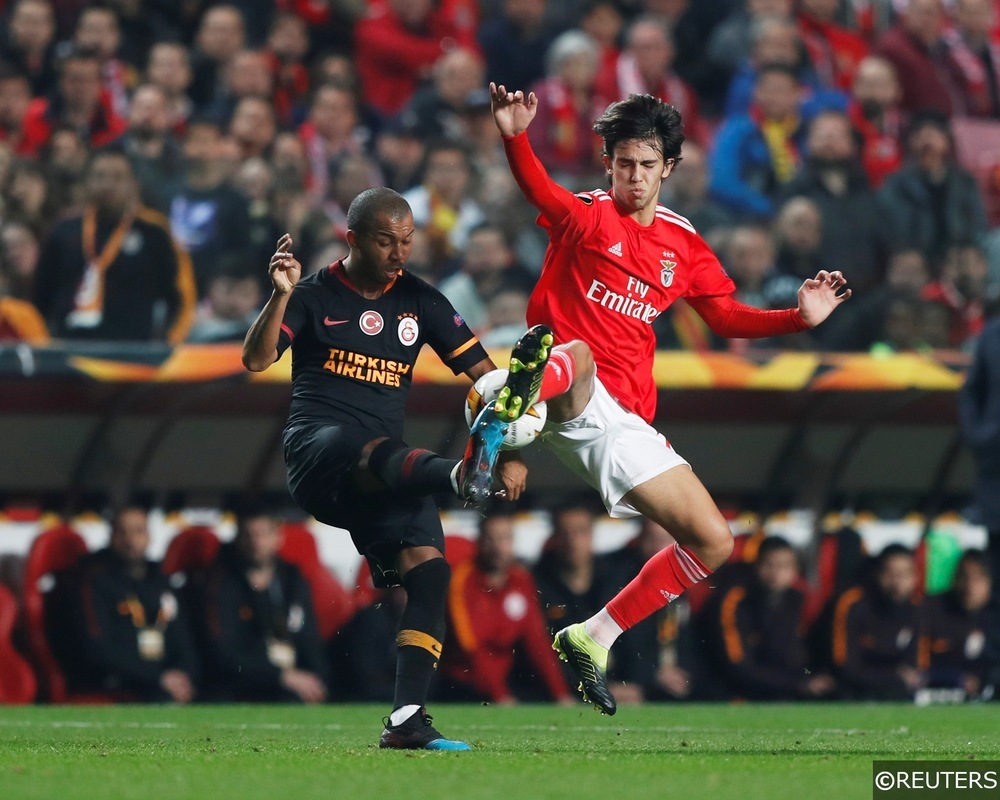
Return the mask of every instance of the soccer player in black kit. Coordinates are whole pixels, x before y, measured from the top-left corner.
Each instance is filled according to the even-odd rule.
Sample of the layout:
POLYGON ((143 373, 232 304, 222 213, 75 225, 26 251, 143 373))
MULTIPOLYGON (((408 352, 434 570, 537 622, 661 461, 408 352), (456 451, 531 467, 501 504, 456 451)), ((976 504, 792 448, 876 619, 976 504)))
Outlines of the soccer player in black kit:
MULTIPOLYGON (((443 557, 444 540, 438 512, 428 494, 450 491, 479 503, 489 493, 493 464, 508 499, 516 501, 525 486, 526 468, 518 458, 496 459, 507 426, 489 406, 476 421, 462 462, 406 445, 402 440, 405 402, 418 352, 426 342, 453 371, 475 380, 496 367, 459 314, 441 293, 403 268, 410 253, 414 222, 409 204, 397 193, 384 187, 359 193, 348 209, 348 256, 301 280, 301 266, 290 251, 291 236, 282 236, 268 268, 274 291, 246 336, 242 363, 253 372, 265 369, 292 347, 292 402, 283 440, 289 490, 299 506, 322 522, 349 530, 357 550, 368 560, 376 586, 403 585, 408 597, 397 637, 397 670, 393 713, 386 719, 379 746, 404 749, 467 750, 467 743, 446 739, 433 726, 424 706, 444 637, 450 568, 443 557)), ((530 331, 514 349, 519 363, 530 364, 506 385, 529 407, 532 380, 541 374, 552 337, 530 331)))

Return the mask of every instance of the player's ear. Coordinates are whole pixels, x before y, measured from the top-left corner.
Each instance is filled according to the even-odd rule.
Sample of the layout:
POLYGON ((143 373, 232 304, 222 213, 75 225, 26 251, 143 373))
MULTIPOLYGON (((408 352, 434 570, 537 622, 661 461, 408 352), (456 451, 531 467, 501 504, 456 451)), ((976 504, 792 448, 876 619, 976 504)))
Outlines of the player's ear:
POLYGON ((348 229, 345 234, 345 239, 348 245, 352 249, 357 249, 357 245, 358 237, 357 233, 352 229, 348 229))
POLYGON ((602 154, 602 160, 608 175, 611 175, 612 171, 612 163, 611 159, 607 153, 602 154))

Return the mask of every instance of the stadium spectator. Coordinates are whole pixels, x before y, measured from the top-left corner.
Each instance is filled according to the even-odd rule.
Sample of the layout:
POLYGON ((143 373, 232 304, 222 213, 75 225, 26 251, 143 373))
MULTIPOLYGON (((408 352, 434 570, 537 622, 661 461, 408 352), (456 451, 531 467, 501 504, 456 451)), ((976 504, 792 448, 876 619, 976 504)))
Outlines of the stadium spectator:
POLYGON ((925 258, 919 250, 897 250, 889 259, 884 283, 858 298, 858 304, 853 303, 834 319, 824 332, 823 340, 824 348, 835 351, 867 351, 883 336, 884 326, 892 303, 899 297, 917 301, 930 281, 930 277, 925 258))
POLYGON ((881 336, 870 348, 871 354, 878 356, 899 353, 929 353, 936 349, 949 348, 949 339, 951 315, 944 305, 927 300, 903 295, 891 298, 888 302, 883 320, 881 336))
POLYGON ((955 348, 965 348, 973 346, 976 337, 983 331, 986 310, 987 264, 982 249, 974 245, 954 245, 947 251, 939 278, 926 286, 922 294, 923 299, 947 308, 948 329, 947 344, 955 348))
POLYGON ((461 3, 447 0, 437 5, 429 0, 371 0, 367 14, 355 26, 355 42, 356 64, 363 95, 369 104, 385 118, 398 114, 412 98, 421 80, 430 76, 431 69, 443 53, 454 47, 475 48, 474 14, 468 13, 461 3))
POLYGON ((82 212, 57 223, 45 242, 35 284, 35 302, 56 337, 182 343, 193 320, 196 293, 190 259, 182 247, 171 236, 166 219, 139 204, 137 183, 128 157, 118 149, 95 152, 85 174, 87 202, 82 212))
POLYGON ((661 201, 689 220, 694 228, 704 237, 709 237, 717 229, 731 226, 734 220, 732 214, 722 205, 714 200, 709 193, 709 177, 706 151, 694 141, 685 141, 682 150, 682 161, 678 166, 669 183, 665 183, 662 192, 661 201))
POLYGON ((800 85, 793 70, 783 65, 767 65, 759 69, 754 91, 754 104, 749 113, 727 119, 717 133, 711 169, 711 192, 714 197, 738 214, 760 218, 769 218, 775 211, 774 201, 780 188, 792 179, 801 160, 800 147, 804 132, 798 108, 800 85))
POLYGON ((785 202, 779 209, 772 225, 778 248, 776 265, 779 273, 799 277, 810 274, 814 274, 816 270, 830 267, 821 248, 823 219, 818 206, 813 200, 805 197, 795 197, 785 202))
POLYGON ((403 113, 414 115, 418 126, 431 138, 465 139, 466 128, 463 116, 467 99, 475 90, 484 88, 484 62, 478 53, 468 49, 456 48, 442 55, 434 64, 431 70, 431 82, 416 91, 403 113))
POLYGON ((203 113, 218 97, 221 92, 226 68, 235 56, 246 47, 245 22, 242 12, 234 5, 224 3, 209 7, 201 18, 196 32, 191 60, 192 78, 188 93, 198 112, 203 113))
POLYGON ((480 335, 480 340, 486 349, 508 349, 513 347, 526 327, 526 321, 529 292, 514 288, 508 288, 500 291, 491 297, 486 310, 487 317, 483 332, 480 335))
POLYGON ((237 147, 237 165, 253 157, 269 157, 277 132, 274 108, 268 100, 258 96, 245 96, 237 102, 228 126, 228 136, 237 147))
MULTIPOLYGON (((48 345, 50 338, 44 320, 33 304, 14 295, 10 288, 13 282, 11 265, 5 253, 0 265, 0 345, 12 342, 24 342, 37 346, 48 345)), ((8 223, 0 229, 0 245, 8 228, 19 223, 8 223)))
POLYGON ((147 510, 143 505, 128 503, 112 512, 109 546, 83 558, 76 568, 74 601, 67 606, 70 613, 68 624, 74 646, 67 651, 73 656, 66 662, 67 678, 76 691, 109 692, 120 698, 148 702, 188 703, 195 697, 197 681, 197 658, 185 613, 158 563, 148 560, 146 554, 150 541, 147 510))
POLYGON ((859 64, 855 76, 848 113, 861 144, 861 160, 872 188, 877 189, 882 185, 886 177, 897 170, 903 162, 902 139, 904 117, 899 106, 901 92, 894 66, 889 60, 876 56, 869 56, 859 64))
POLYGON ((720 76, 727 83, 740 67, 747 63, 752 53, 752 36, 758 22, 767 17, 776 17, 792 19, 793 0, 747 0, 747 2, 731 9, 731 13, 715 25, 702 55, 720 76))
POLYGON ((36 230, 47 232, 61 208, 57 198, 51 189, 47 174, 41 164, 33 160, 15 160, 10 165, 3 194, 5 218, 21 221, 36 230))
POLYGON ((916 563, 912 551, 901 545, 893 544, 883 549, 873 564, 871 578, 866 584, 849 589, 835 600, 832 622, 832 664, 842 695, 848 698, 878 700, 899 700, 912 699, 916 690, 926 685, 926 665, 919 662, 919 642, 922 631, 921 607, 914 599, 917 583, 916 563))
POLYGON ((216 267, 223 257, 242 257, 249 259, 245 234, 249 226, 248 202, 227 180, 221 158, 222 134, 217 124, 206 119, 194 119, 189 122, 183 144, 184 174, 171 192, 169 217, 172 233, 191 256, 199 296, 203 296, 216 267))
POLYGON ((48 142, 57 126, 68 125, 78 130, 82 139, 92 148, 99 148, 112 142, 125 132, 128 124, 114 111, 110 94, 102 89, 101 62, 97 55, 89 51, 72 50, 60 60, 58 81, 55 91, 49 96, 35 98, 28 107, 24 118, 22 147, 26 153, 38 154, 48 142))
POLYGON ((198 609, 194 622, 205 660, 205 697, 218 701, 323 703, 330 678, 308 585, 298 568, 278 556, 282 538, 278 517, 265 508, 249 506, 240 511, 235 539, 222 545, 212 565, 192 588, 192 609, 198 609))
POLYGON ((926 602, 926 645, 929 657, 928 685, 934 687, 962 689, 968 698, 991 698, 1000 676, 998 641, 1000 633, 992 606, 992 577, 987 557, 983 551, 969 550, 963 554, 956 567, 952 589, 945 594, 929 597, 926 602))
POLYGON ((15 219, 0 224, 0 262, 4 273, 7 292, 9 296, 29 301, 34 297, 34 286, 40 253, 40 242, 37 232, 29 225, 15 219))
POLYGON ((579 29, 591 36, 600 48, 599 69, 599 76, 613 73, 620 54, 621 35, 625 25, 623 10, 614 0, 587 0, 581 4, 579 20, 579 29))
POLYGON ((193 103, 188 94, 193 78, 190 55, 186 47, 176 42, 157 42, 150 48, 146 65, 146 81, 160 88, 166 99, 169 125, 175 135, 184 136, 185 126, 193 111, 193 103))
POLYGON ((103 89, 110 97, 110 105, 115 114, 123 118, 127 117, 129 102, 129 94, 137 82, 137 77, 133 68, 118 56, 121 43, 121 32, 117 11, 111 5, 89 4, 80 11, 72 39, 73 47, 81 51, 95 53, 100 60, 103 89))
MULTIPOLYGON (((1000 575, 1000 424, 1000 382, 997 378, 1000 373, 1000 316, 988 322, 976 343, 972 362, 959 395, 959 418, 964 439, 973 456, 975 468, 973 507, 977 521, 988 530, 987 552, 991 576, 1000 575)), ((999 598, 994 594, 993 607, 1000 606, 999 598)))
POLYGON ((144 204, 161 213, 168 213, 170 201, 170 187, 183 172, 182 150, 171 129, 167 98, 158 86, 147 82, 135 89, 128 112, 128 129, 118 142, 132 161, 144 204))
POLYGON ((988 0, 955 0, 953 11, 954 25, 947 28, 943 36, 944 43, 950 52, 952 68, 961 98, 955 110, 974 117, 1000 118, 1000 44, 995 39, 997 16, 996 4, 988 0))
POLYGON ((673 64, 676 54, 676 48, 670 29, 662 19, 652 16, 641 16, 630 24, 625 35, 624 47, 613 66, 598 77, 597 90, 601 110, 612 102, 626 98, 629 94, 650 94, 676 107, 685 121, 685 140, 705 145, 708 131, 699 113, 697 96, 692 88, 674 71, 673 64))
POLYGON ((563 33, 554 40, 546 56, 546 76, 531 88, 540 99, 538 119, 532 127, 530 137, 539 157, 562 182, 575 186, 588 182, 599 170, 598 156, 600 143, 592 129, 593 120, 602 111, 596 85, 599 54, 596 42, 578 29, 563 33))
POLYGON ((987 228, 986 214, 978 187, 973 176, 955 161, 954 146, 948 120, 940 114, 930 112, 914 117, 906 138, 907 161, 901 169, 887 178, 880 192, 883 208, 883 219, 896 247, 916 247, 924 253, 933 276, 940 275, 944 257, 951 246, 979 243, 987 228))
POLYGON ((422 167, 421 185, 405 192, 403 196, 411 206, 415 224, 426 229, 430 235, 433 252, 439 257, 452 256, 465 249, 471 229, 486 218, 473 196, 473 174, 469 151, 461 143, 438 140, 427 147, 422 167))
POLYGON ((31 94, 36 97, 45 96, 55 89, 57 76, 54 54, 55 50, 56 22, 51 0, 16 0, 9 5, 5 28, 0 39, 0 59, 12 65, 29 78, 31 86, 31 94))
POLYGON ((559 32, 546 21, 547 0, 503 0, 499 16, 482 22, 478 34, 478 40, 486 59, 486 74, 490 81, 510 86, 531 86, 543 78, 546 72, 546 55, 559 32))
POLYGON ((551 511, 551 532, 532 571, 537 588, 537 595, 551 636, 571 621, 586 618, 600 609, 609 586, 602 583, 603 576, 597 564, 594 549, 594 526, 596 517, 590 503, 581 499, 570 499, 551 511))
POLYGON ((795 177, 781 188, 780 195, 784 198, 807 197, 817 205, 822 219, 821 248, 826 265, 851 265, 852 281, 859 290, 867 291, 882 283, 889 246, 889 237, 885 231, 878 199, 871 189, 858 157, 857 146, 849 118, 840 111, 824 111, 813 118, 808 127, 805 159, 795 177))
POLYGON ((23 153, 23 125, 25 114, 32 100, 31 87, 26 76, 11 66, 0 63, 0 140, 16 153, 23 153))
POLYGON ((370 140, 371 133, 361 122, 356 94, 347 84, 327 82, 316 87, 309 109, 308 118, 298 127, 298 134, 305 146, 309 164, 308 181, 310 199, 318 205, 327 195, 329 170, 335 161, 349 155, 365 153, 368 146, 373 144, 370 140))
MULTIPOLYGON (((67 211, 76 211, 85 202, 84 181, 84 172, 92 152, 78 130, 69 126, 63 125, 56 128, 40 155, 40 162, 44 164, 48 187, 48 204, 59 211, 56 216, 67 211)), ((51 225, 55 220, 50 218, 46 225, 51 225)))
POLYGON ((862 36, 837 23, 840 6, 839 0, 801 0, 798 4, 798 24, 809 59, 825 86, 846 91, 851 88, 859 63, 869 54, 869 46, 862 36))
POLYGON ((490 222, 481 222, 469 231, 466 245, 462 254, 458 271, 440 281, 438 288, 449 299, 471 328, 477 332, 487 326, 487 309, 491 299, 502 291, 512 289, 530 292, 535 284, 535 277, 517 261, 501 229, 490 222))
POLYGON ((244 262, 231 262, 222 264, 209 282, 205 298, 199 305, 194 323, 187 340, 192 343, 242 342, 263 304, 260 279, 254 274, 248 273, 244 262))
POLYGON ((910 0, 900 9, 896 24, 879 39, 873 51, 893 64, 901 87, 901 108, 911 114, 926 111, 934 111, 946 116, 963 111, 952 75, 952 58, 942 39, 946 18, 942 0, 910 0))
POLYGON ((448 601, 449 630, 448 645, 440 665, 441 678, 448 683, 441 689, 448 699, 467 701, 476 700, 508 705, 518 702, 510 682, 516 652, 523 654, 529 662, 538 681, 543 682, 551 699, 567 705, 574 703, 550 645, 550 639, 536 594, 536 585, 528 569, 515 562, 513 519, 509 514, 487 514, 480 523, 475 557, 455 566, 448 601))
POLYGON ((274 100, 274 80, 268 56, 264 51, 244 49, 233 56, 221 71, 221 82, 214 99, 203 111, 204 115, 214 119, 225 125, 232 121, 238 105, 246 98, 255 98, 265 101, 271 109, 271 113, 277 126, 277 110, 274 100))
POLYGON ((419 185, 422 165, 426 156, 426 145, 423 132, 412 114, 404 114, 385 125, 380 131, 375 142, 375 150, 380 170, 385 176, 386 185, 404 194, 419 185))
POLYGON ((277 117, 281 126, 286 128, 301 122, 307 109, 310 86, 310 77, 305 60, 310 50, 310 36, 309 27, 303 18, 294 13, 277 12, 272 20, 267 37, 266 52, 273 77, 273 94, 277 117))
MULTIPOLYGON (((776 243, 770 231, 764 226, 747 224, 735 227, 729 234, 723 248, 723 263, 737 287, 736 295, 741 302, 759 309, 785 308, 794 297, 801 282, 801 277, 780 272, 776 268, 776 243)), ((761 340, 763 346, 774 345, 773 341, 761 340)))
POLYGON ((829 674, 813 671, 803 634, 804 592, 796 585, 801 577, 796 550, 784 539, 772 536, 761 541, 754 564, 753 575, 747 582, 739 582, 709 603, 704 612, 703 624, 729 699, 784 701, 822 698, 830 695, 835 689, 835 681, 829 674))

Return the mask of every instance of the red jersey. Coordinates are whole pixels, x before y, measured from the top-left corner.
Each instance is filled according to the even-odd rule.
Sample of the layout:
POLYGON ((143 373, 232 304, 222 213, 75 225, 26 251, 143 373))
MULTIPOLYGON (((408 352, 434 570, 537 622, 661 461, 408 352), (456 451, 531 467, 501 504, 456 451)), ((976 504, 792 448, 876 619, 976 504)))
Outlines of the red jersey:
POLYGON ((652 374, 656 337, 652 326, 655 319, 679 297, 731 295, 736 286, 687 219, 659 205, 652 225, 644 227, 620 210, 609 193, 599 190, 574 195, 553 182, 535 158, 524 136, 505 141, 513 170, 529 200, 542 211, 538 223, 547 229, 550 241, 539 280, 529 300, 527 324, 549 324, 559 342, 581 339, 591 347, 602 383, 622 406, 650 422, 655 415, 657 393, 652 374), (560 214, 546 202, 543 193, 555 196, 568 213, 560 214), (537 164, 534 175, 527 161, 537 164), (527 189, 521 178, 528 177, 527 189))
POLYGON ((455 566, 449 590, 449 645, 445 648, 440 668, 442 673, 454 681, 468 685, 478 694, 493 701, 509 700, 511 692, 507 681, 518 650, 524 653, 554 700, 571 696, 552 648, 551 641, 537 597, 536 585, 530 571, 519 565, 511 566, 505 584, 498 590, 489 585, 473 558, 455 566))

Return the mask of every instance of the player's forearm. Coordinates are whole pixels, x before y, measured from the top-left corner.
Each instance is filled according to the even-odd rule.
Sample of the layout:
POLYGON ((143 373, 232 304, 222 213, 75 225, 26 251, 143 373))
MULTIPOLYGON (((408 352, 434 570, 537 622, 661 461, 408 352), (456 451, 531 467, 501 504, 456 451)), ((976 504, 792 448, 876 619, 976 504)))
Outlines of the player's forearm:
POLYGON ((723 297, 697 297, 685 298, 715 334, 729 338, 759 338, 796 333, 810 329, 809 325, 801 316, 797 308, 780 310, 762 310, 741 303, 728 296, 723 297))
POLYGON ((573 194, 553 181, 533 151, 525 131, 513 137, 504 137, 503 144, 513 177, 528 201, 537 208, 546 219, 553 224, 559 224, 570 215, 573 201, 573 194))
POLYGON ((244 343, 242 355, 242 362, 247 369, 253 372, 263 371, 278 359, 277 346, 285 310, 290 294, 281 294, 274 292, 248 331, 244 343))

